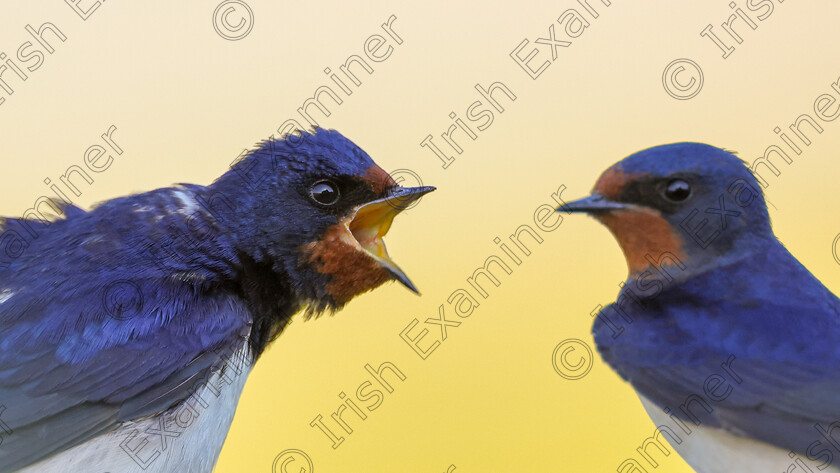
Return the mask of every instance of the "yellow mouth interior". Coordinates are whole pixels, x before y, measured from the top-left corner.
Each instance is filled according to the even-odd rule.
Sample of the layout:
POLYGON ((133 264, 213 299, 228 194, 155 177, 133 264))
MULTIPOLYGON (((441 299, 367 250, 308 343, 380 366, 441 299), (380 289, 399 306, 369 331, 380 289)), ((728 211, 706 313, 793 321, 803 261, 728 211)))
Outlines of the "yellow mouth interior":
POLYGON ((394 264, 389 257, 383 238, 389 230, 395 217, 400 211, 386 201, 379 201, 360 207, 347 225, 349 231, 361 248, 381 262, 387 262, 389 267, 394 264))
POLYGON ((404 285, 413 292, 418 293, 416 288, 407 276, 389 256, 383 238, 389 230, 396 215, 405 209, 386 199, 382 199, 359 207, 353 215, 344 222, 348 232, 348 239, 350 240, 378 262, 382 267, 389 271, 393 278, 404 285))

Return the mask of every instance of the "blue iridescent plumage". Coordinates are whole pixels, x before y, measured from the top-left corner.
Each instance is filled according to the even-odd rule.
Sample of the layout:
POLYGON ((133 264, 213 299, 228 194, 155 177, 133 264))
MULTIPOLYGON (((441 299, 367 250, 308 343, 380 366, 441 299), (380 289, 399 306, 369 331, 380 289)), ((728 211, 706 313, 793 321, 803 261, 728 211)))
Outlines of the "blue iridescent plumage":
MULTIPOLYGON (((621 243, 631 272, 615 303, 602 309, 593 326, 594 339, 604 360, 644 398, 676 420, 669 427, 684 437, 675 446, 684 442, 695 428, 721 429, 737 437, 757 440, 782 449, 780 463, 793 462, 795 454, 805 455, 815 465, 836 466, 830 440, 819 432, 829 430, 838 438, 840 415, 840 373, 840 301, 774 237, 760 185, 745 164, 727 151, 697 143, 681 143, 650 148, 627 157, 605 172, 590 197, 572 202, 558 210, 588 212, 607 225, 621 243), (635 222, 649 222, 649 228, 639 227, 635 222)), ((704 465, 702 458, 693 466, 701 472, 718 471, 704 465)), ((714 449, 700 455, 713 458, 714 449)))
MULTIPOLYGON (((28 235, 0 268, 0 402, 4 406, 0 418, 11 433, 0 442, 0 472, 15 471, 119 428, 124 423, 158 415, 184 402, 209 375, 221 369, 226 354, 246 344, 253 361, 284 328, 293 314, 307 306, 312 313, 341 307, 348 299, 335 297, 332 285, 343 269, 340 254, 369 262, 376 285, 396 277, 394 271, 369 255, 363 243, 354 243, 346 223, 372 202, 378 202, 399 191, 416 198, 431 189, 401 189, 359 148, 337 132, 318 129, 263 143, 209 187, 186 184, 108 201, 87 212, 65 204, 62 217, 51 222, 5 219, 3 229, 6 247, 14 236, 28 235), (342 198, 326 204, 313 201, 312 182, 328 182, 342 198), (322 260, 308 259, 304 249, 322 246, 321 259, 336 255, 333 274, 322 269, 322 260), (343 241, 321 242, 324 235, 334 228, 348 232, 343 241), (371 176, 384 176, 382 182, 371 181, 371 176)), ((353 296, 376 286, 359 284, 350 288, 353 296)), ((392 218, 400 209, 395 205, 386 213, 392 218)), ((215 463, 215 456, 201 465, 215 463)))

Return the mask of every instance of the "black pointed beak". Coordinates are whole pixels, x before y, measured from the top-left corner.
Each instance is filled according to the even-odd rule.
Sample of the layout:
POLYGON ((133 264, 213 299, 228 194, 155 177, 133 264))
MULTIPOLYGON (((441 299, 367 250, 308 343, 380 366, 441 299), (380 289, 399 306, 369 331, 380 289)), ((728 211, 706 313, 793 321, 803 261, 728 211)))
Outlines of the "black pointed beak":
POLYGON ((428 193, 437 189, 431 186, 422 186, 418 187, 394 187, 384 199, 390 204, 394 206, 397 210, 401 211, 406 209, 423 196, 428 193))
POLYGON ((604 213, 610 211, 628 209, 630 205, 609 200, 605 196, 595 193, 591 195, 571 202, 566 203, 557 208, 556 211, 572 213, 572 212, 596 214, 597 213, 604 213))

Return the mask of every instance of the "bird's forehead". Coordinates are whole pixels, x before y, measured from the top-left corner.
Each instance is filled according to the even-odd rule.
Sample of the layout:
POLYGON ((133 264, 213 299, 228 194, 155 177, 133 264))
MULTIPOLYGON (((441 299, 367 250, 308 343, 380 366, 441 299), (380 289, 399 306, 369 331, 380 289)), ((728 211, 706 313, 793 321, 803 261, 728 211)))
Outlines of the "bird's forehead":
POLYGON ((386 171, 376 164, 375 163, 368 167, 361 177, 373 190, 377 195, 381 195, 388 189, 397 186, 396 181, 386 171))
POLYGON ((325 157, 330 163, 322 163, 337 175, 354 176, 367 184, 377 195, 381 195, 387 190, 397 185, 393 178, 368 155, 349 140, 344 140, 338 145, 330 148, 331 153, 325 157))
POLYGON ((623 189, 627 183, 632 181, 650 175, 642 173, 627 172, 621 164, 617 163, 605 171, 598 179, 592 192, 600 194, 611 200, 617 199, 620 195, 623 189))

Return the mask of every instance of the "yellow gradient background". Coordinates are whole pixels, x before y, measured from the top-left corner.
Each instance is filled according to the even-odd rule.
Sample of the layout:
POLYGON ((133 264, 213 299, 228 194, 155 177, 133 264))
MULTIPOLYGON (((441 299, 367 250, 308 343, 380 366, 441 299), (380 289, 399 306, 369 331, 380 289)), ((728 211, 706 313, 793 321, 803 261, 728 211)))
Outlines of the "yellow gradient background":
MULTIPOLYGON (((320 123, 350 137, 387 170, 410 169, 439 190, 397 220, 387 239, 391 253, 422 291, 419 298, 395 283, 360 297, 335 316, 294 323, 264 355, 250 376, 216 472, 270 472, 278 453, 299 448, 313 460, 315 472, 411 472, 614 471, 655 429, 632 391, 596 356, 590 374, 576 382, 559 377, 552 365, 552 351, 563 339, 579 338, 592 346, 590 311, 613 300, 627 271, 619 248, 607 231, 587 216, 569 216, 522 260, 470 317, 462 319, 428 360, 421 360, 398 335, 414 319, 435 318, 448 297, 490 256, 502 254, 492 239, 507 236, 523 223, 533 225, 533 212, 564 184, 566 200, 587 194, 601 170, 635 150, 675 141, 700 141, 735 150, 751 162, 779 140, 772 128, 786 127, 802 113, 813 114, 814 100, 840 78, 836 33, 840 4, 828 0, 781 3, 754 31, 738 22, 743 41, 728 59, 699 32, 708 24, 719 26, 732 12, 727 1, 588 2, 601 14, 556 60, 534 81, 508 55, 525 38, 540 50, 540 63, 550 56, 547 48, 532 43, 547 32, 566 8, 584 9, 576 2, 375 2, 278 2, 247 0, 255 16, 252 33, 240 41, 224 41, 213 28, 213 11, 220 2, 105 2, 84 22, 63 2, 8 0, 0 21, 0 51, 12 55, 29 36, 23 27, 51 21, 68 37, 24 83, 8 71, 2 75, 15 90, 0 107, 1 215, 17 216, 48 191, 42 180, 56 180, 71 165, 82 165, 84 152, 111 125, 117 126, 116 140, 125 151, 76 201, 84 207, 119 196, 182 182, 209 184, 246 148, 274 133, 319 86, 330 84, 324 68, 338 69, 350 55, 363 54, 364 43, 390 15, 403 41, 348 98, 320 123), (473 87, 501 81, 518 96, 514 103, 497 96, 505 109, 474 142, 458 134, 464 151, 448 169, 419 142, 429 133, 437 137, 479 97, 473 87), (363 366, 394 362, 406 376, 366 420, 344 415, 354 430, 337 449, 309 423, 319 414, 326 418, 369 377, 363 366), (676 58, 692 58, 706 74, 702 91, 691 100, 675 100, 662 89, 662 69, 676 58)), ((838 231, 840 123, 823 121, 823 134, 808 130, 812 143, 790 166, 775 158, 780 177, 763 170, 776 234, 808 268, 833 290, 840 290, 840 269, 831 252, 838 231)), ((678 455, 662 456, 653 451, 661 472, 690 472, 678 455)), ((436 325, 426 325, 429 339, 440 336, 436 325)), ((305 464, 289 463, 295 473, 305 464)))

